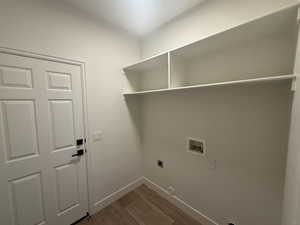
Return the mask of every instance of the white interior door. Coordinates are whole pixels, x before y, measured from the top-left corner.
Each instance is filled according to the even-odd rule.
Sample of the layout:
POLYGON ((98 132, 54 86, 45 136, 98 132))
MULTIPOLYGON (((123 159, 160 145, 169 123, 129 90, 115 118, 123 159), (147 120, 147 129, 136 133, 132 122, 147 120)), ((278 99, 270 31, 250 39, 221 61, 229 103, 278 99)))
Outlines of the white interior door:
POLYGON ((0 53, 0 223, 4 225, 69 225, 87 214, 87 195, 86 162, 84 156, 74 156, 78 150, 83 149, 83 145, 77 146, 76 140, 84 138, 82 87, 80 66, 0 53))

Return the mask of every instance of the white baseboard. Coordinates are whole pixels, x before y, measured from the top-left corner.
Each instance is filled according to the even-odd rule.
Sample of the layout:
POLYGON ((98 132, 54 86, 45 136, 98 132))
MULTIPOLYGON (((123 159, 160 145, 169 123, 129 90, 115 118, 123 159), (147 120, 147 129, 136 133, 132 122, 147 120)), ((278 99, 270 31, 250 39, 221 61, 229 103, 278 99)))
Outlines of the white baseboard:
POLYGON ((148 187, 156 192, 164 198, 165 198, 182 210, 187 214, 199 222, 204 225, 219 225, 219 224, 199 211, 195 209, 185 202, 179 198, 175 196, 169 195, 168 191, 156 184, 147 178, 145 176, 143 179, 143 183, 148 187))
POLYGON ((119 199, 124 196, 128 193, 132 191, 136 188, 143 184, 144 179, 142 177, 123 187, 117 191, 94 203, 92 208, 92 212, 90 212, 90 214, 94 214, 98 212, 102 209, 106 207, 119 199))
POLYGON ((195 209, 185 202, 176 196, 169 195, 168 191, 153 182, 147 178, 146 177, 142 177, 125 186, 117 191, 94 203, 92 208, 92 212, 90 212, 90 214, 94 214, 98 212, 102 209, 106 207, 119 199, 124 196, 128 193, 132 191, 136 188, 143 184, 144 184, 151 189, 158 193, 159 195, 168 200, 173 204, 179 208, 199 222, 204 225, 219 225, 219 224, 199 211, 195 209))

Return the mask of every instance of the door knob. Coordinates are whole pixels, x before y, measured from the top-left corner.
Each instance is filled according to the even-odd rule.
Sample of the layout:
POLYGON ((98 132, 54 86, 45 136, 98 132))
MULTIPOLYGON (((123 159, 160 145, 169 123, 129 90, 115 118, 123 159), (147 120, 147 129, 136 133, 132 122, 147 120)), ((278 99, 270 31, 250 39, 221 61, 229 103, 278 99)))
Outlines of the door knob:
POLYGON ((81 150, 77 150, 77 153, 72 155, 72 157, 75 157, 84 155, 84 149, 79 149, 81 150))

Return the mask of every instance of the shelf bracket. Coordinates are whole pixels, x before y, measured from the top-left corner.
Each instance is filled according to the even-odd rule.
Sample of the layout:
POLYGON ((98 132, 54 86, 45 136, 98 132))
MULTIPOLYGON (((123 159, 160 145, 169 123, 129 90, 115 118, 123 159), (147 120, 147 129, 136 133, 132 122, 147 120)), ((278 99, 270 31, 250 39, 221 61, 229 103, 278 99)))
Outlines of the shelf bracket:
POLYGON ((291 91, 295 92, 293 91, 296 91, 297 85, 296 84, 297 78, 296 77, 292 79, 291 90, 291 91))

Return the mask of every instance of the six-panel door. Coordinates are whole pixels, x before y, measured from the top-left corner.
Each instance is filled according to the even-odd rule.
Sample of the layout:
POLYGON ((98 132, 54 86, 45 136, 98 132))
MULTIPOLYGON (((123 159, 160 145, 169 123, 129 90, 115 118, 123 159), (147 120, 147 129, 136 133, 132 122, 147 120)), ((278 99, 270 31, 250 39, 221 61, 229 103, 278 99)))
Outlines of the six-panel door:
POLYGON ((1 224, 10 225, 67 225, 76 221, 85 215, 87 211, 87 189, 85 157, 72 157, 76 152, 85 146, 76 146, 76 140, 84 137, 81 71, 79 66, 0 53, 0 192, 0 212, 1 224))

